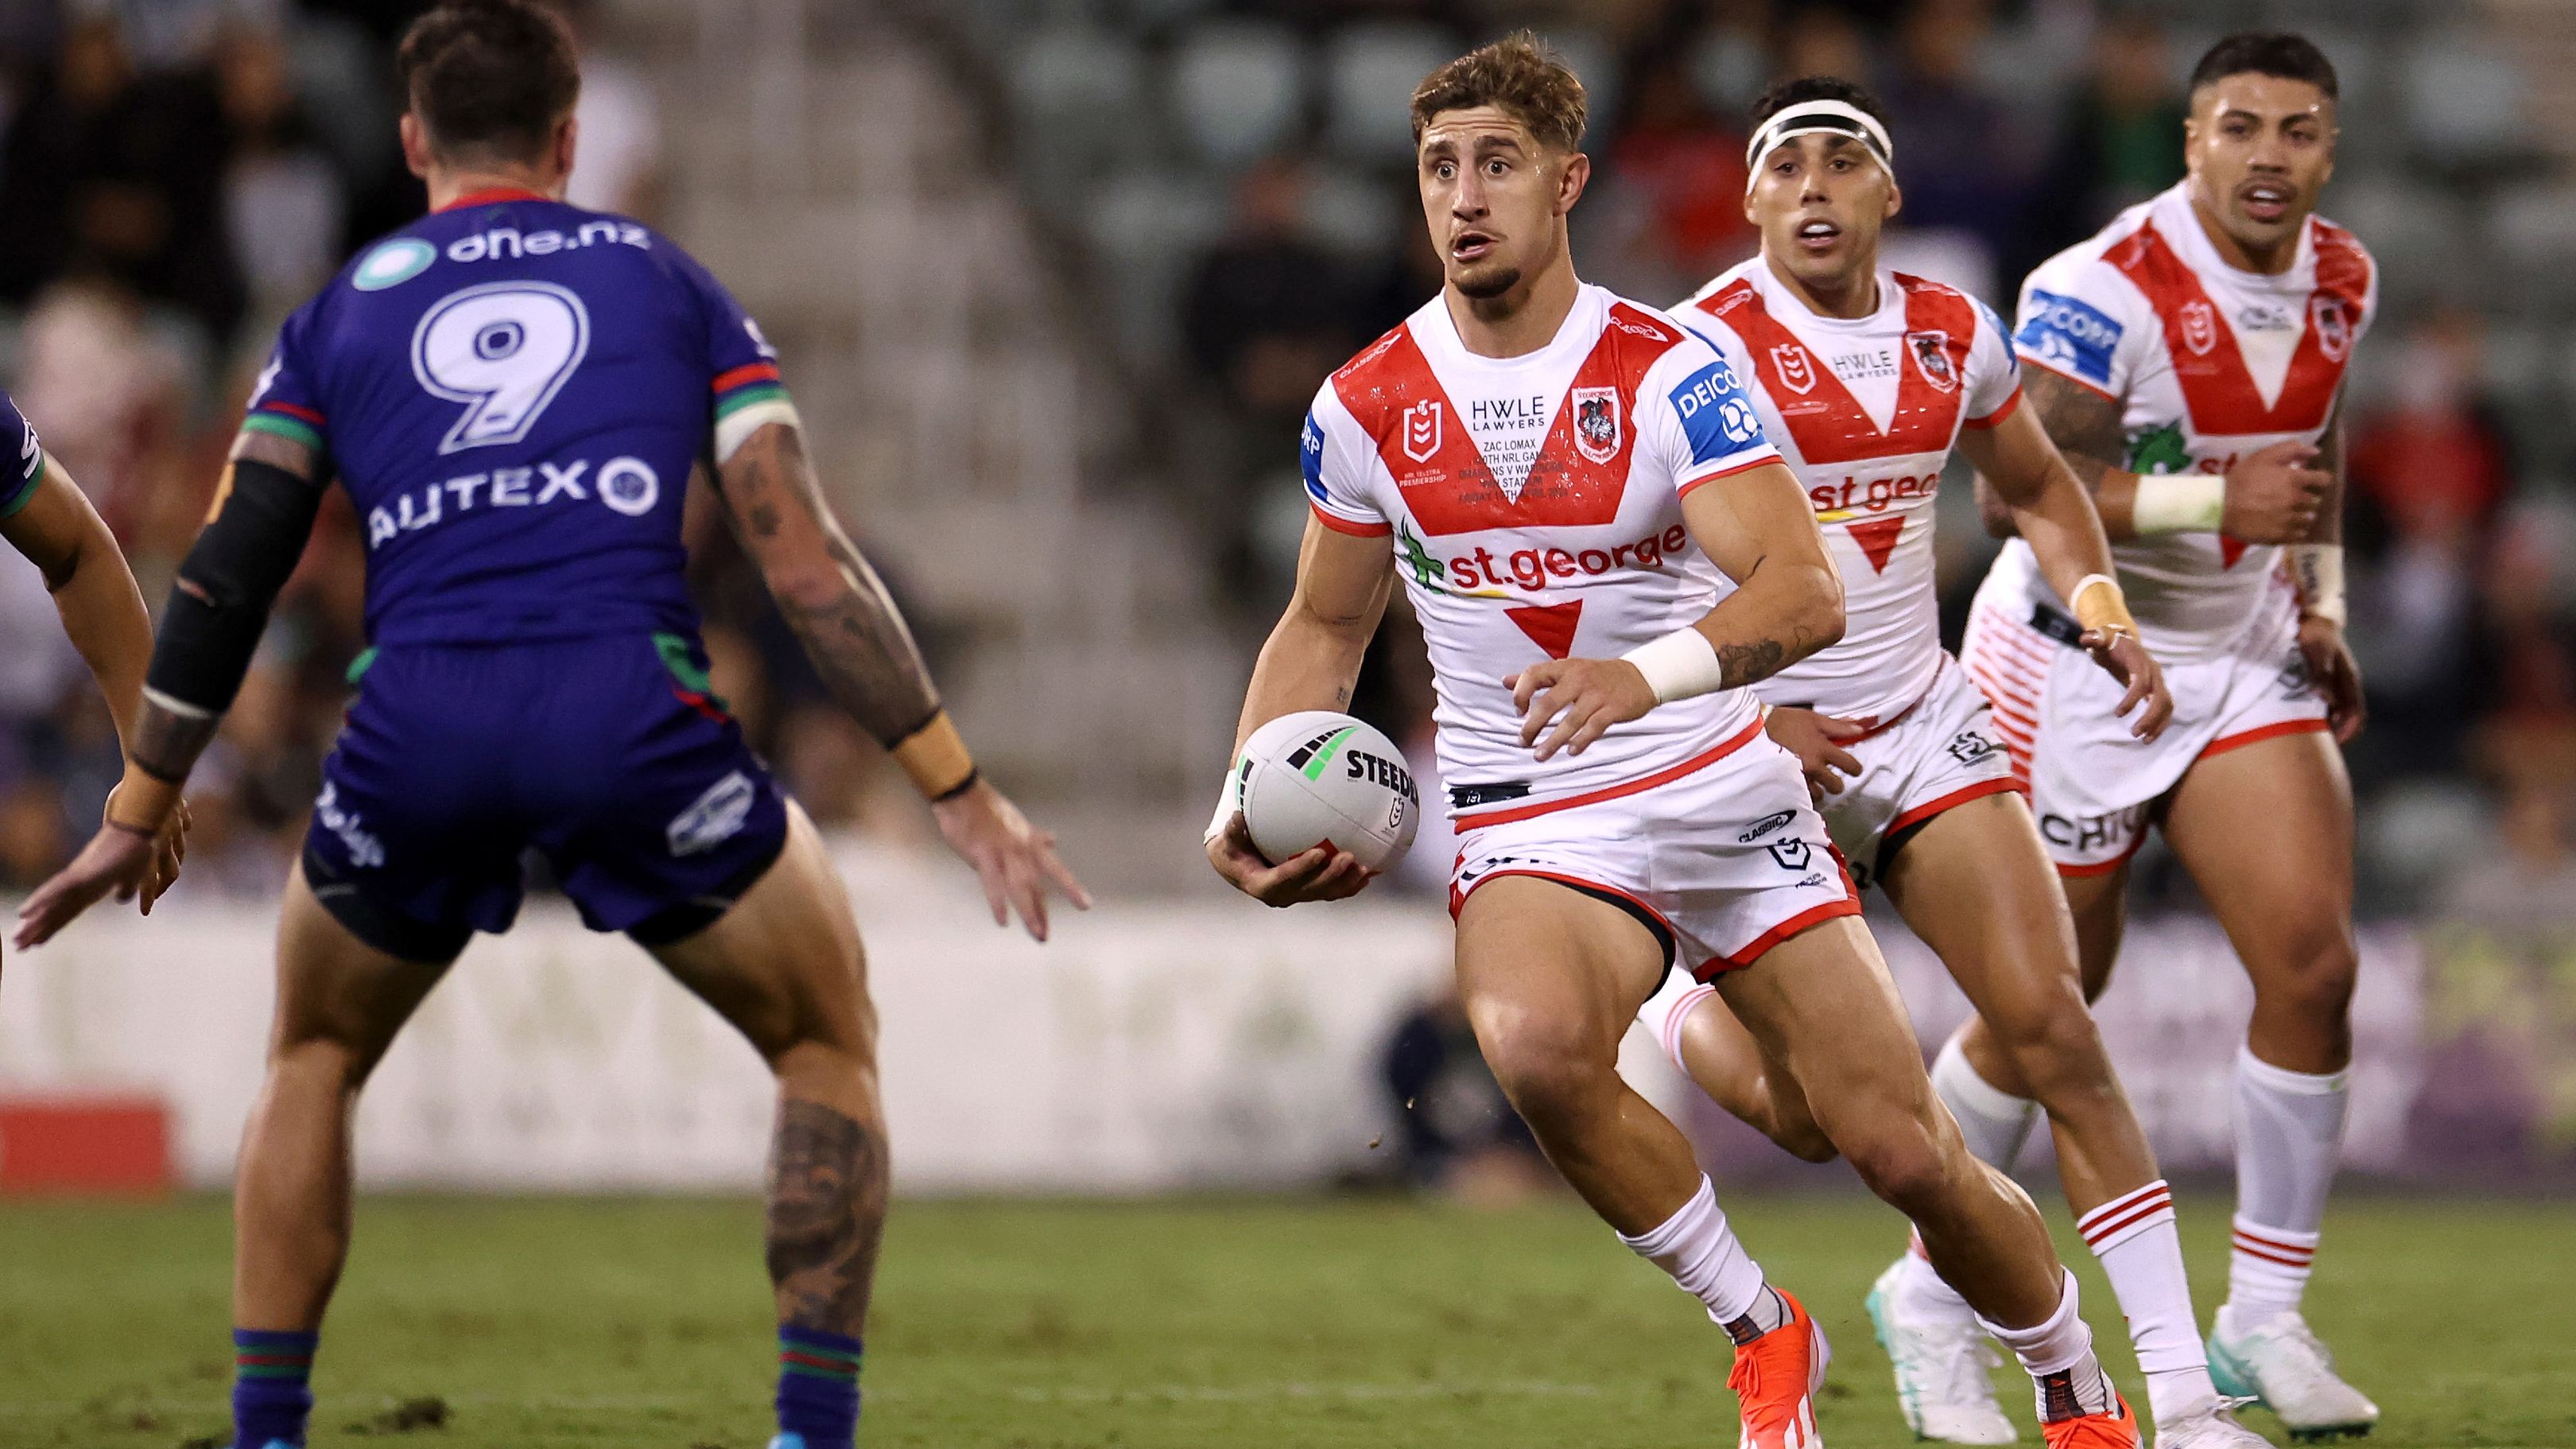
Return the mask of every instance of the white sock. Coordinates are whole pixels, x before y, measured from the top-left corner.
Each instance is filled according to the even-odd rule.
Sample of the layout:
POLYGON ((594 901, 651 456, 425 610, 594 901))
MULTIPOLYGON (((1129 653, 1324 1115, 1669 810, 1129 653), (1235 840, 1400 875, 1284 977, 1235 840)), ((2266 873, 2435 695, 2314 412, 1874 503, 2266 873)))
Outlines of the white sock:
POLYGON ((1652 1034, 1670 1059, 1688 1075, 1688 1067, 1682 1056, 1680 1032, 1683 1022, 1690 1011, 1716 993, 1715 988, 1694 982, 1685 972, 1671 971, 1657 991, 1639 1011, 1638 1019, 1652 1034))
POLYGON ((1980 1319, 1987 1331, 2013 1352, 2035 1383, 2040 1421, 2046 1424, 2084 1415, 2111 1413, 2117 1398, 2093 1353, 2091 1332, 2079 1313, 2076 1279, 2063 1269, 2059 1305, 2047 1320, 2029 1328, 2011 1329, 1980 1319))
POLYGON ((2286 1070, 2261 1061, 2248 1048, 2239 1050, 2235 1073, 2238 1197, 2228 1303, 2221 1310, 2225 1328, 2236 1332, 2299 1309, 2312 1265, 2346 1119, 2348 1073, 2309 1074, 2286 1070))
POLYGON ((2040 1113, 2037 1102, 2009 1094, 1984 1080, 1966 1057, 1958 1036, 1953 1034, 1936 1057, 1930 1076, 1936 1093, 1958 1123, 1971 1155, 2009 1174, 2040 1113))
POLYGON ((1623 1243, 1670 1274, 1678 1285, 1704 1303, 1712 1320, 1731 1329, 1751 1316, 1757 1328, 1768 1329, 1779 1302, 1770 1292, 1762 1270, 1733 1235, 1709 1180, 1704 1175, 1695 1193, 1671 1218, 1642 1236, 1619 1235, 1623 1243))
POLYGON ((2106 1202, 2078 1219, 2078 1228, 2104 1269, 2127 1322, 2156 1423, 2165 1424, 2203 1408, 2217 1399, 2193 1310, 2167 1182, 2160 1179, 2106 1202))

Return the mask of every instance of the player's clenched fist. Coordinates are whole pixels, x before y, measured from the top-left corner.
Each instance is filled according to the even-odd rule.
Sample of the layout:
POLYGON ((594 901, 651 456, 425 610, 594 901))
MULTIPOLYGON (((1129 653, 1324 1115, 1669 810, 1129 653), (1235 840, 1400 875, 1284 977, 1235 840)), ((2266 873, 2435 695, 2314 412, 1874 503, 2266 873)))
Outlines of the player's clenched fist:
POLYGON ((1254 848, 1243 812, 1236 810, 1223 830, 1207 839, 1206 848, 1211 864, 1230 884, 1268 906, 1285 907, 1306 902, 1344 899, 1363 889, 1374 877, 1351 853, 1320 844, 1273 866, 1254 848))
POLYGON ((1544 762, 1561 749, 1578 756, 1614 724, 1640 719, 1658 703, 1655 694, 1642 672, 1626 660, 1567 659, 1544 661, 1505 679, 1521 718, 1520 743, 1534 747, 1534 759, 1544 762))
POLYGON ((2308 539, 2334 477, 2312 466, 2320 450, 2307 444, 2285 441, 2267 446, 2239 460, 2226 474, 2221 533, 2246 543, 2283 545, 2308 539))

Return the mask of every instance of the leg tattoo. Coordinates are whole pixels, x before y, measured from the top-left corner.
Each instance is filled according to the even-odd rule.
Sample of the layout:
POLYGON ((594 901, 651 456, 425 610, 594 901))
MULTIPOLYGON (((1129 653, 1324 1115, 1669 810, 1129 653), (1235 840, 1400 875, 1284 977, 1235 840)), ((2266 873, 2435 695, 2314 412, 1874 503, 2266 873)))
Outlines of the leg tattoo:
POLYGON ((872 1289, 889 1190, 889 1157, 882 1132, 817 1102, 791 1098, 781 1102, 768 1189, 766 1264, 777 1290, 781 1322, 858 1337, 872 1289))

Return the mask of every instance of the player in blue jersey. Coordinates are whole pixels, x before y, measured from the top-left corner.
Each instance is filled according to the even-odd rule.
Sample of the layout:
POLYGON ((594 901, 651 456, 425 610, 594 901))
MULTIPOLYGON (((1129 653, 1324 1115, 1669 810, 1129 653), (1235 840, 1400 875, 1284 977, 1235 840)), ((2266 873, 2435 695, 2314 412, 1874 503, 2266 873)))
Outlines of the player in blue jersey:
MULTIPOLYGON (((69 637, 94 674, 122 742, 131 745, 153 638, 141 594, 112 533, 62 466, 45 452, 36 432, 5 393, 0 393, 0 536, 41 571, 69 637), (12 438, 18 443, 15 461, 7 460, 4 449, 12 438)), ((178 809, 165 818, 145 872, 133 882, 145 914, 174 878, 184 853, 185 813, 178 809)))
MULTIPOLYGON (((473 931, 506 929, 520 901, 520 853, 535 847, 592 928, 627 932, 748 1037, 779 1078, 766 1249, 780 1320, 779 1449, 849 1449, 858 1411, 856 1369, 889 1182, 871 1014, 850 906, 809 822, 781 794, 709 687, 683 571, 681 500, 702 459, 745 546, 832 693, 902 762, 1004 922, 1011 909, 1043 940, 1049 888, 1088 904, 1042 834, 978 774, 890 600, 826 508, 769 347, 725 290, 674 245, 641 225, 560 202, 573 157, 578 70, 561 21, 529 0, 447 0, 413 25, 400 49, 405 157, 427 183, 432 214, 368 249, 286 324, 235 445, 217 511, 181 571, 152 661, 145 708, 112 824, 156 828, 239 684, 271 603, 334 476, 366 524, 370 654, 282 908, 278 1007, 264 1089, 246 1133, 236 1193, 236 1445, 256 1449, 302 1444, 318 1330, 349 1241, 349 1115, 367 1073, 473 931)), ((134 836, 109 829, 23 909, 21 939, 32 942, 145 868, 134 836)))

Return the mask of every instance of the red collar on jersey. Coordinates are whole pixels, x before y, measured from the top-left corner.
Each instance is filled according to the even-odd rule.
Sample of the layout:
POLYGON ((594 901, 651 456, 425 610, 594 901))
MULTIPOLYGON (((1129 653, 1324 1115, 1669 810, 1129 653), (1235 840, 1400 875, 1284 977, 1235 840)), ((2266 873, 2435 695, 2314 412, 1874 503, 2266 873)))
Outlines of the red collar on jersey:
POLYGON ((460 195, 444 205, 433 209, 433 214, 506 201, 552 201, 551 197, 527 188, 514 186, 498 186, 474 190, 460 195))

